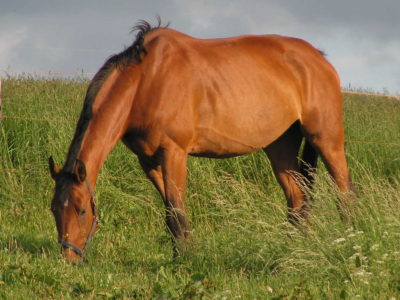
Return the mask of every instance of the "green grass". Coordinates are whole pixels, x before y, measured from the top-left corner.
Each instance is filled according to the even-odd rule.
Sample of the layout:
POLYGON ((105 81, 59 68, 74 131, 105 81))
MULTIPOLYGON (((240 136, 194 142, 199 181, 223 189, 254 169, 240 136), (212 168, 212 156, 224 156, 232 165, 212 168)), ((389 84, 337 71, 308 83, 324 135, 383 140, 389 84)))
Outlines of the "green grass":
POLYGON ((161 199, 140 170, 136 157, 120 144, 113 150, 101 172, 96 190, 100 212, 101 227, 87 254, 88 262, 75 265, 64 262, 60 256, 54 221, 49 209, 53 190, 53 183, 48 173, 47 160, 51 154, 59 164, 63 163, 79 114, 88 82, 82 79, 43 79, 22 77, 7 79, 3 86, 3 112, 6 117, 16 116, 31 119, 65 120, 65 123, 5 118, 0 123, 0 299, 293 299, 396 299, 400 297, 400 138, 400 102, 374 97, 346 95, 344 102, 347 153, 354 183, 358 191, 357 205, 352 214, 353 225, 342 224, 335 206, 335 189, 321 163, 313 193, 314 199, 312 217, 306 229, 298 230, 286 222, 286 201, 272 174, 270 165, 265 155, 258 153, 233 159, 217 160, 190 158, 187 197, 187 204, 193 232, 193 249, 173 261, 169 236, 164 225, 164 211, 161 199), (397 144, 368 144, 355 141, 371 141, 397 144))

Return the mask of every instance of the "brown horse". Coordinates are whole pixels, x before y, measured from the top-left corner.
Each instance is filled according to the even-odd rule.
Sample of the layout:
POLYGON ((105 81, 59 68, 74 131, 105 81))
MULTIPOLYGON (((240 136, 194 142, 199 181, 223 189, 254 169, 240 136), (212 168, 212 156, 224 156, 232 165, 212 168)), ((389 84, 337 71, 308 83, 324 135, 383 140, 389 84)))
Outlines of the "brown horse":
POLYGON ((97 228, 97 216, 95 209, 94 189, 99 171, 112 148, 120 140, 137 155, 141 166, 161 195, 166 207, 166 223, 175 240, 174 249, 189 237, 189 227, 184 205, 188 155, 203 157, 224 158, 250 153, 263 148, 269 158, 274 172, 287 198, 290 220, 306 217, 306 197, 294 174, 302 174, 311 186, 318 155, 322 158, 330 174, 343 193, 349 192, 351 187, 344 149, 344 134, 342 122, 342 100, 338 74, 319 51, 303 40, 275 35, 253 36, 200 40, 162 26, 152 27, 144 21, 136 26, 137 34, 135 42, 124 51, 111 57, 97 73, 88 88, 82 112, 63 169, 58 168, 51 157, 49 161, 51 174, 56 183, 52 206, 63 251, 67 259, 74 260, 80 257, 97 228), (306 140, 302 160, 297 159, 303 137, 306 140))

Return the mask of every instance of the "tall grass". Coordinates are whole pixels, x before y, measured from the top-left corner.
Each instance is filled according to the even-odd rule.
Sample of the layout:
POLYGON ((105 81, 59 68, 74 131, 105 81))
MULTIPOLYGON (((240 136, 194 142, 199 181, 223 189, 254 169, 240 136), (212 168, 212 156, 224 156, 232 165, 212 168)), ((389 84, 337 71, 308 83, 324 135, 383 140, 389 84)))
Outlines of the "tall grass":
POLYGON ((274 179, 268 159, 261 153, 226 160, 190 159, 187 198, 187 204, 193 232, 193 248, 176 259, 172 259, 170 239, 164 225, 164 209, 159 196, 140 170, 136 157, 120 144, 113 150, 101 172, 96 189, 100 212, 101 226, 87 254, 88 262, 75 265, 64 262, 60 257, 55 225, 49 207, 54 185, 47 171, 47 159, 51 154, 59 164, 63 163, 81 107, 88 81, 77 79, 43 79, 22 77, 6 79, 3 92, 3 112, 6 117, 18 116, 29 120, 6 118, 0 121, 0 298, 9 299, 104 299, 358 299, 397 299, 400 295, 400 146, 393 144, 365 144, 357 141, 400 143, 400 102, 354 95, 345 96, 344 107, 348 158, 352 176, 358 192, 357 205, 352 213, 351 224, 344 224, 340 219, 335 205, 336 191, 321 163, 315 186, 312 216, 306 228, 297 229, 287 223, 284 195, 274 179), (65 120, 64 123, 31 119, 65 120))

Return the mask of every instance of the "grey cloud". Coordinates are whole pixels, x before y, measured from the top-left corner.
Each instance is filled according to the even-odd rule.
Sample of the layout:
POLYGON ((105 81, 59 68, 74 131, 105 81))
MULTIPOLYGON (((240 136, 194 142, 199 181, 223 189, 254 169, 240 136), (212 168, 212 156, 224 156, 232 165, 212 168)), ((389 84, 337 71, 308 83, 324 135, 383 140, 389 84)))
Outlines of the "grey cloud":
POLYGON ((400 50, 400 22, 397 15, 400 10, 400 0, 337 0, 333 1, 311 0, 300 1, 296 0, 166 0, 160 1, 118 0, 114 1, 96 0, 79 1, 41 0, 30 1, 24 0, 13 0, 1 4, 0 17, 0 69, 11 68, 62 71, 96 71, 108 56, 121 50, 132 42, 133 36, 129 36, 130 29, 139 18, 155 22, 155 15, 159 14, 165 22, 171 21, 171 27, 197 37, 221 37, 245 34, 260 34, 275 33, 296 36, 307 40, 326 51, 345 82, 349 81, 379 90, 387 83, 391 91, 400 91, 397 75, 400 68, 399 56, 400 50))
POLYGON ((343 0, 329 1, 307 0, 305 1, 282 1, 281 3, 297 19, 307 26, 317 26, 323 30, 330 31, 336 31, 349 32, 355 35, 368 35, 368 38, 372 38, 378 40, 390 40, 399 38, 400 28, 399 14, 400 10, 400 1, 394 0, 383 0, 379 1, 371 0, 359 0, 345 1, 343 0))

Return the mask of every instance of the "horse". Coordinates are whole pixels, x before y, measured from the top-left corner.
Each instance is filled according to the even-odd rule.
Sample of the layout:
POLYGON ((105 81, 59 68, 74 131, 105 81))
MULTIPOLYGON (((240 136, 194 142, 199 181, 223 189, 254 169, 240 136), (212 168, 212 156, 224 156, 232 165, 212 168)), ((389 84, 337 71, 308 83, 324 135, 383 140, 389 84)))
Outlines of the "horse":
POLYGON ((154 27, 144 20, 135 25, 136 37, 131 46, 109 58, 99 70, 89 84, 80 117, 63 168, 56 165, 52 157, 49 158, 50 173, 55 182, 55 189, 51 204, 64 257, 71 261, 80 260, 98 226, 94 191, 99 171, 112 148, 121 140, 138 158, 141 168, 162 197, 166 210, 166 224, 173 239, 173 254, 177 256, 191 235, 185 207, 185 192, 188 156, 215 158, 227 158, 250 153, 262 149, 268 156, 274 173, 286 197, 289 220, 294 223, 307 219, 309 208, 307 194, 295 174, 299 174, 311 189, 319 155, 342 194, 350 193, 352 188, 344 150, 344 132, 342 118, 342 98, 339 78, 336 71, 320 51, 302 39, 277 35, 247 35, 227 38, 197 39, 158 23, 154 27), (304 142, 301 159, 299 152, 304 142))

